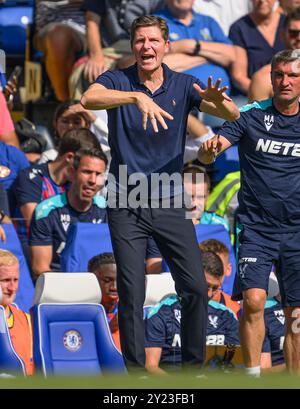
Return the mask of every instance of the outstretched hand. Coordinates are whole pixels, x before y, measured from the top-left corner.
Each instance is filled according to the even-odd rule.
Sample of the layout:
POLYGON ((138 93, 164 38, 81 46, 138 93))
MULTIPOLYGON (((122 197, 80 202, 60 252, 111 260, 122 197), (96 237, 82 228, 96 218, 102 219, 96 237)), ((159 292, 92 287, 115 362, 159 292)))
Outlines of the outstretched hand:
POLYGON ((153 102, 153 100, 143 93, 139 92, 136 104, 138 108, 141 112, 143 116, 143 129, 146 130, 147 126, 148 118, 149 118, 153 128, 156 133, 158 132, 158 127, 157 120, 164 129, 169 129, 164 119, 165 118, 173 121, 173 116, 168 113, 168 112, 163 110, 160 106, 153 102))
POLYGON ((228 85, 220 88, 221 79, 219 78, 213 86, 212 79, 211 75, 208 79, 208 81, 207 87, 204 91, 198 84, 194 83, 193 85, 194 89, 199 93, 202 98, 203 99, 208 102, 219 103, 220 103, 225 100, 228 101, 232 101, 232 100, 229 96, 224 93, 228 89, 228 85))

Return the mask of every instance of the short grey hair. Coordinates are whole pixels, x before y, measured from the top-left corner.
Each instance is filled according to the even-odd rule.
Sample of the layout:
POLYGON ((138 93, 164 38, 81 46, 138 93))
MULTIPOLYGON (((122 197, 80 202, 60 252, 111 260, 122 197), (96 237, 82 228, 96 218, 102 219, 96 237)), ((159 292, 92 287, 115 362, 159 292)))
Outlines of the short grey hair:
POLYGON ((271 64, 271 71, 273 71, 275 67, 276 66, 280 63, 291 63, 297 61, 297 59, 300 64, 300 49, 297 49, 293 50, 283 50, 275 54, 272 59, 271 64))

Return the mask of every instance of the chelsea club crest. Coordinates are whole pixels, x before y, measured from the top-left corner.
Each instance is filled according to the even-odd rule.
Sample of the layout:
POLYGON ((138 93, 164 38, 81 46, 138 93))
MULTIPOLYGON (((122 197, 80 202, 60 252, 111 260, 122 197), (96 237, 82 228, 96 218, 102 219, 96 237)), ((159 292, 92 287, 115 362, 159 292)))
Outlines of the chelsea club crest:
POLYGON ((64 333, 63 341, 65 348, 72 352, 75 352, 81 348, 82 344, 82 337, 80 333, 78 331, 74 330, 70 330, 64 333))

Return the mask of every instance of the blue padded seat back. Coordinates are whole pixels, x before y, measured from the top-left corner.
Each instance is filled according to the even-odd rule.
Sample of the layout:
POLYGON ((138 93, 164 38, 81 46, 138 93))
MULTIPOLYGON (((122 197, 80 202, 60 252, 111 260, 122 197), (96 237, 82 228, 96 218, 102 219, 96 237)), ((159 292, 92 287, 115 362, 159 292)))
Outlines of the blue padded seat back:
POLYGON ((15 375, 21 375, 19 374, 25 375, 25 367, 23 362, 21 358, 17 354, 13 347, 5 317, 5 311, 4 307, 0 305, 0 372, 15 375))
POLYGON ((78 223, 71 225, 67 236, 66 245, 61 255, 61 271, 70 272, 82 272, 87 271, 88 261, 94 256, 104 252, 113 252, 108 225, 107 223, 96 224, 92 223, 82 223, 78 222, 78 223))
POLYGON ((66 374, 79 375, 83 374, 88 375, 92 375, 101 374, 102 370, 111 371, 124 372, 125 368, 121 353, 115 348, 109 329, 104 308, 98 304, 40 304, 33 307, 31 311, 33 318, 34 344, 34 357, 37 370, 42 370, 45 375, 62 375, 66 374))

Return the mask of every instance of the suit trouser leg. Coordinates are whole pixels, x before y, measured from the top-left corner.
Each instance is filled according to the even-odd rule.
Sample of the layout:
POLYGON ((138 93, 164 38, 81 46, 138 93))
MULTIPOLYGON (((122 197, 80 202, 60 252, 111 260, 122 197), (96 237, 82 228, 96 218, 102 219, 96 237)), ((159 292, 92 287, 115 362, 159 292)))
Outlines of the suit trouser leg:
POLYGON ((145 367, 144 334, 143 307, 145 296, 145 259, 147 240, 151 232, 151 220, 149 217, 149 209, 108 209, 108 217, 112 243, 117 266, 117 285, 119 297, 119 322, 121 346, 126 365, 128 369, 134 369, 134 367, 145 367))
POLYGON ((182 359, 183 364, 192 365, 202 364, 205 360, 206 337, 207 323, 207 286, 202 266, 201 256, 196 237, 194 226, 190 220, 185 219, 185 209, 152 209, 153 236, 162 254, 169 266, 174 280, 177 293, 180 298, 182 308, 181 323, 182 359))

